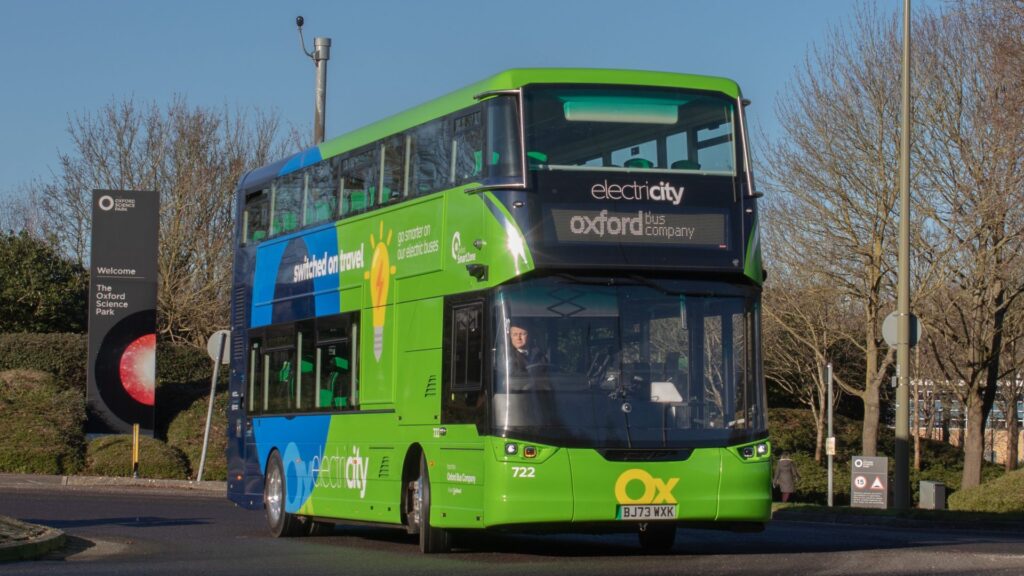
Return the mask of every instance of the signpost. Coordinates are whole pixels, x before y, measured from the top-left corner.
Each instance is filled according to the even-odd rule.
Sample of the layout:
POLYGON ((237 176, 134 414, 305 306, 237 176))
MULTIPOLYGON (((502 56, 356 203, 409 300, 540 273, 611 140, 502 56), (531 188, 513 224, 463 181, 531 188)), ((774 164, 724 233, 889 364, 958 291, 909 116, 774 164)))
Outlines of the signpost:
POLYGON ((852 460, 851 475, 851 507, 888 509, 888 457, 878 457, 854 456, 852 460))
POLYGON ((92 237, 89 306, 87 394, 89 409, 88 431, 98 433, 131 433, 133 424, 139 424, 143 431, 151 434, 153 430, 155 394, 157 267, 159 216, 159 196, 157 192, 94 190, 92 200, 92 237))
POLYGON ((205 465, 214 405, 216 385, 220 365, 229 363, 230 357, 227 353, 230 346, 230 340, 231 334, 229 330, 218 330, 208 338, 207 351, 213 363, 210 392, 200 463, 197 475, 197 482, 202 480, 205 465))

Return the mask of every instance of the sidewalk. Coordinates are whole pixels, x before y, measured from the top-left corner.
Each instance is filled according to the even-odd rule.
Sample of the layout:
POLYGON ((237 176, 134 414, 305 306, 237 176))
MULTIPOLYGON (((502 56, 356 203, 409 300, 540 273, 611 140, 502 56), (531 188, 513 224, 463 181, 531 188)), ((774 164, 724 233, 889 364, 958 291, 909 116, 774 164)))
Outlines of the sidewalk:
POLYGON ((177 490, 195 491, 197 495, 226 496, 226 481, 207 481, 199 482, 188 480, 155 479, 118 477, 84 476, 66 476, 0 473, 0 488, 8 487, 13 488, 100 487, 116 487, 159 488, 177 490))
MULTIPOLYGON (((7 489, 44 489, 107 488, 172 491, 176 492, 187 491, 201 497, 226 497, 226 481, 196 481, 113 477, 63 476, 0 473, 0 491, 7 489)), ((35 559, 64 546, 66 535, 60 530, 22 522, 16 519, 0 515, 0 562, 35 559)))
POLYGON ((855 509, 845 506, 829 508, 819 506, 811 507, 794 506, 773 509, 772 522, 806 522, 881 526, 894 528, 987 531, 1024 533, 1024 520, 1019 516, 949 511, 950 510, 937 511, 913 509, 900 516, 893 511, 855 509))

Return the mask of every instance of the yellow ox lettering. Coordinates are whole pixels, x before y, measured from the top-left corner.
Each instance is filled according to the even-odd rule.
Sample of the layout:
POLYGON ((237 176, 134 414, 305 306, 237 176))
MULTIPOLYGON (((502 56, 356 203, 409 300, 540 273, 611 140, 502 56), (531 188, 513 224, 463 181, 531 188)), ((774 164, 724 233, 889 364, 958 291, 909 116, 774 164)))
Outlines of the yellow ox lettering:
POLYGON ((678 482, 679 478, 672 478, 667 481, 654 477, 643 469, 630 469, 620 475, 615 485, 615 493, 617 500, 620 504, 676 504, 677 502, 673 495, 672 491, 678 482), (643 486, 643 493, 637 498, 631 498, 626 490, 629 484, 635 481, 640 482, 643 486))

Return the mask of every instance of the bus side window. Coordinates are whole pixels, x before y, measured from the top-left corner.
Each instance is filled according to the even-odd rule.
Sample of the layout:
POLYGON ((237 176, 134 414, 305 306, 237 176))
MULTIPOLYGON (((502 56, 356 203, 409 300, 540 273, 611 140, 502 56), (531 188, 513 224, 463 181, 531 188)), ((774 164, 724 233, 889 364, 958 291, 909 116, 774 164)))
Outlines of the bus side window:
POLYGON ((467 114, 454 118, 453 153, 453 184, 458 184, 483 178, 483 151, 484 143, 483 114, 481 109, 477 107, 467 114))
POLYGON ((262 338, 253 337, 250 344, 248 383, 249 387, 247 392, 248 400, 248 414, 251 416, 262 412, 263 408, 262 397, 263 399, 263 357, 261 348, 262 338))
POLYGON ((338 209, 338 191, 333 181, 333 164, 329 162, 321 162, 310 167, 307 171, 307 198, 305 204, 306 224, 313 225, 331 221, 337 217, 338 209))
POLYGON ((257 243, 263 240, 267 236, 269 225, 269 196, 266 190, 262 190, 247 196, 243 224, 243 242, 248 243, 257 243))
POLYGON ((298 229, 301 225, 302 209, 304 197, 304 185, 305 179, 303 173, 294 173, 277 181, 273 187, 273 192, 271 216, 271 236, 288 233, 298 229))
POLYGON ((377 159, 377 147, 372 147, 363 151, 345 156, 339 160, 339 184, 342 194, 341 215, 345 216, 361 212, 374 206, 380 169, 377 159))
POLYGON ((267 329, 266 342, 264 350, 264 372, 265 376, 264 391, 264 412, 284 412, 293 411, 296 407, 296 392, 297 374, 294 331, 292 325, 267 329))
POLYGON ((434 121, 415 128, 412 132, 411 137, 410 171, 411 175, 411 195, 420 195, 425 194, 446 188, 449 182, 450 164, 449 156, 450 150, 450 138, 447 134, 449 123, 441 121, 434 121))
POLYGON ((447 313, 444 342, 444 374, 442 408, 444 423, 472 423, 481 426, 485 423, 485 396, 483 384, 485 362, 484 357, 484 301, 476 300, 451 305, 447 313))
POLYGON ((386 140, 382 148, 381 200, 382 204, 398 201, 406 195, 407 174, 406 135, 399 135, 386 140))
POLYGON ((317 329, 317 347, 316 351, 318 380, 316 395, 316 408, 322 410, 343 410, 355 408, 357 402, 356 377, 357 343, 353 331, 355 314, 348 314, 319 319, 317 329))
POLYGON ((303 322, 298 328, 296 338, 296 348, 298 352, 296 363, 297 372, 296 377, 296 408, 300 410, 310 410, 315 408, 316 380, 314 342, 314 335, 312 322, 303 322))

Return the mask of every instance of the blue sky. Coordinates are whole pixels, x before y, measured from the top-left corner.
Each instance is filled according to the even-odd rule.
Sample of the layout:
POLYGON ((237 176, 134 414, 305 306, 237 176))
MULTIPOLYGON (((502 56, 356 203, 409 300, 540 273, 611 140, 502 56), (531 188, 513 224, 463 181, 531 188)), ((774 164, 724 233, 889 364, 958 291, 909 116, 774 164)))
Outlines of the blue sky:
MULTIPOLYGON (((69 118, 96 111, 110 101, 134 98, 137 102, 165 104, 179 94, 195 105, 276 111, 285 124, 310 133, 313 113, 314 66, 300 51, 294 18, 303 14, 308 48, 314 36, 328 36, 334 41, 328 70, 327 137, 337 135, 511 67, 560 66, 643 69, 718 75, 736 79, 755 104, 749 110, 752 129, 778 133, 773 106, 812 44, 821 42, 828 26, 840 25, 854 14, 854 0, 523 0, 508 2, 456 0, 270 1, 177 0, 168 2, 73 0, 5 0, 0 6, 0 198, 18 193, 33 179, 49 180, 59 151, 73 151, 66 129, 69 118)), ((896 13, 903 3, 896 0, 869 0, 896 13)), ((916 0, 915 9, 938 2, 916 0)))

